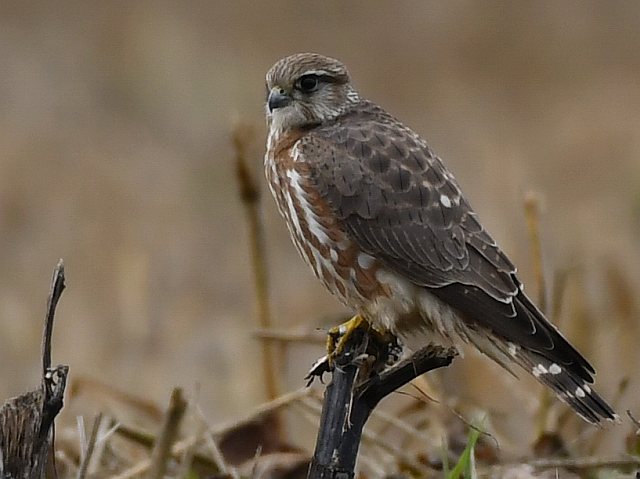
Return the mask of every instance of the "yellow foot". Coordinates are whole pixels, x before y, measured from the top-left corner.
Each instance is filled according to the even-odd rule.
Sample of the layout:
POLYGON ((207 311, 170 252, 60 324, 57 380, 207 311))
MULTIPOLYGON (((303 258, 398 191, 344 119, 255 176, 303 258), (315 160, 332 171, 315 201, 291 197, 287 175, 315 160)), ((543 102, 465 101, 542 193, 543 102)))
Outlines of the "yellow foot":
POLYGON ((353 317, 349 320, 329 330, 327 338, 327 354, 330 364, 333 364, 336 357, 342 354, 348 341, 352 338, 355 332, 359 330, 368 330, 370 326, 362 316, 358 314, 353 317))
POLYGON ((346 345, 351 341, 354 335, 358 332, 369 332, 373 339, 378 343, 386 345, 393 340, 393 336, 388 333, 382 333, 373 328, 361 315, 358 314, 349 320, 329 330, 327 338, 327 356, 330 366, 335 365, 335 359, 344 353, 346 345))

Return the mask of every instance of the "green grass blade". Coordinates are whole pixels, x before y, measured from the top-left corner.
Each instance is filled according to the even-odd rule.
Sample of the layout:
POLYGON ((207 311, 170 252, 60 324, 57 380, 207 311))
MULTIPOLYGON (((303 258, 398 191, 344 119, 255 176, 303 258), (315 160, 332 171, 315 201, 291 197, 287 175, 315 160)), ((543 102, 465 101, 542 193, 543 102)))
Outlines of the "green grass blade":
POLYGON ((470 431, 468 441, 464 451, 463 452, 453 470, 445 475, 446 479, 459 479, 464 476, 467 479, 474 479, 476 476, 475 466, 474 449, 475 446, 481 433, 479 429, 472 428, 470 431))

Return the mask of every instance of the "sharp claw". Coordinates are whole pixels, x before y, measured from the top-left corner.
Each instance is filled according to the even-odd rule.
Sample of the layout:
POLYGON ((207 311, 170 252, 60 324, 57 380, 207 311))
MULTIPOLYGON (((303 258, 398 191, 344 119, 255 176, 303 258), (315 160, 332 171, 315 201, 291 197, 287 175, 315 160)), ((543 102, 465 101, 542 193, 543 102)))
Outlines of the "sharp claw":
POLYGON ((326 346, 327 354, 315 361, 305 378, 309 387, 317 377, 323 384, 323 375, 334 370, 339 357, 347 363, 356 362, 363 366, 370 362, 369 367, 378 368, 390 365, 397 361, 401 354, 402 348, 397 342, 395 337, 389 332, 381 332, 371 327, 367 321, 360 315, 356 315, 348 321, 328 330, 326 346), (349 351, 349 358, 345 352, 348 344, 353 341, 353 337, 356 332, 369 331, 373 342, 368 344, 365 351, 349 351), (376 361, 381 361, 379 365, 376 361))
POLYGON ((323 379, 323 373, 331 371, 332 367, 330 363, 328 355, 325 355, 314 362, 307 375, 304 379, 307 380, 307 387, 309 387, 313 382, 315 378, 318 378, 320 382, 324 384, 323 379))

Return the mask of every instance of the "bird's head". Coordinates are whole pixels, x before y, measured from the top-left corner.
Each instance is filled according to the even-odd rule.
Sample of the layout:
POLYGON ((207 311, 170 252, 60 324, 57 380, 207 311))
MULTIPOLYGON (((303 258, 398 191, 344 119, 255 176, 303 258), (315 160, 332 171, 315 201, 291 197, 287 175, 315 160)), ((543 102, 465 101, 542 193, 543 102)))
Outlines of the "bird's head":
POLYGON ((358 94, 351 85, 349 73, 344 65, 335 59, 312 53, 299 53, 281 59, 269 70, 266 76, 267 101, 266 108, 267 118, 271 128, 283 131, 293 128, 303 128, 333 120, 359 101, 358 94))

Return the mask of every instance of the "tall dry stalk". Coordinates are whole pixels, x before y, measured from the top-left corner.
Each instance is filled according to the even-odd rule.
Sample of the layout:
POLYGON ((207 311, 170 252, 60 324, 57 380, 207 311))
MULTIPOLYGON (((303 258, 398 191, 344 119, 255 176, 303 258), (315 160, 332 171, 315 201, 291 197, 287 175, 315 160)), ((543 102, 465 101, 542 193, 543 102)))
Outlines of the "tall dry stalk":
MULTIPOLYGON (((257 324, 260 330, 269 331, 272 325, 269 301, 269 292, 263 228, 259 213, 260 191, 250 171, 247 161, 247 150, 251 141, 252 133, 251 129, 245 125, 237 124, 234 128, 232 134, 232 142, 234 147, 236 171, 239 184, 240 196, 246 215, 250 245, 250 251, 257 305, 257 324)), ((270 341, 260 341, 262 354, 263 375, 265 382, 267 400, 271 401, 279 397, 279 392, 273 346, 270 341)))
MULTIPOLYGON (((537 302, 538 306, 543 313, 547 313, 547 304, 546 287, 542 257, 542 250, 539 223, 540 225, 539 197, 532 192, 528 192, 525 196, 524 201, 524 210, 530 242, 530 253, 537 293, 537 302)), ((544 388, 541 393, 536 423, 537 425, 537 432, 536 437, 540 437, 546 431, 549 413, 552 402, 551 394, 544 388)))

